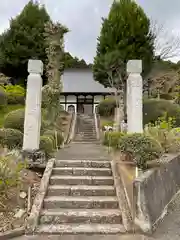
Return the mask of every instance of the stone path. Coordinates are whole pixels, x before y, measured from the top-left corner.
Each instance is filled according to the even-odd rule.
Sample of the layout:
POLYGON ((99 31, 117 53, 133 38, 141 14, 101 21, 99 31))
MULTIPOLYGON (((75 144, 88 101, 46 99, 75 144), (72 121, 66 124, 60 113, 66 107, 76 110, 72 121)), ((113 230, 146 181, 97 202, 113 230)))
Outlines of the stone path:
MULTIPOLYGON (((27 236, 17 237, 19 238, 14 238, 14 240, 149 240, 148 238, 140 235, 123 235, 125 236, 119 235, 110 235, 106 236, 98 235, 94 235, 92 236, 35 236, 31 237, 27 236)), ((174 240, 173 238, 172 240, 174 240)))

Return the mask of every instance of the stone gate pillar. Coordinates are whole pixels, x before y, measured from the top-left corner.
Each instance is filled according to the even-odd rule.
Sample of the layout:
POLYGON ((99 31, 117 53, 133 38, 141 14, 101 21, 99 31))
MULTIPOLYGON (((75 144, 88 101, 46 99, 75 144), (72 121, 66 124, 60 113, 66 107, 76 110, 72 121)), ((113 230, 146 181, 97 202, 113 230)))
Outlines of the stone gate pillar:
POLYGON ((25 112, 24 131, 23 146, 23 150, 28 151, 34 151, 39 149, 40 136, 41 120, 41 111, 42 89, 42 80, 41 76, 43 73, 43 65, 42 61, 38 60, 29 60, 28 65, 28 69, 29 75, 27 81, 27 86, 26 103, 25 112))
POLYGON ((143 83, 141 75, 142 71, 142 60, 129 60, 127 64, 127 72, 129 76, 127 80, 127 129, 128 133, 142 133, 143 131, 143 83))

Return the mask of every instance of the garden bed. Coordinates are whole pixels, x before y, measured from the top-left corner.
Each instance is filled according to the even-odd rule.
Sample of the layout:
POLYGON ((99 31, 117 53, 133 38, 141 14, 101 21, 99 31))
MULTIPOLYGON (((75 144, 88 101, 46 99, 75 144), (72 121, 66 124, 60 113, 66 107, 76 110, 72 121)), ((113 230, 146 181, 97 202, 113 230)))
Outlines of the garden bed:
POLYGON ((30 209, 28 209, 30 205, 29 204, 31 201, 31 205, 37 192, 39 188, 41 177, 42 176, 38 173, 34 172, 30 170, 25 169, 21 171, 20 182, 20 186, 9 189, 7 196, 5 197, 1 195, 0 198, 0 233, 7 232, 7 231, 22 227, 25 225, 26 219, 28 216, 30 209), (28 195, 28 190, 31 185, 31 195, 29 199, 28 195))

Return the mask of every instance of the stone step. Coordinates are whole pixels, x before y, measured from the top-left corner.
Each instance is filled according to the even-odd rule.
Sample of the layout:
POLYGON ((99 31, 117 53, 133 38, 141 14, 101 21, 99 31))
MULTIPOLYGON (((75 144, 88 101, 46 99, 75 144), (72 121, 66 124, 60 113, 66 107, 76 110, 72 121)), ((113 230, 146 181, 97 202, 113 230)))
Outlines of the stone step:
POLYGON ((76 132, 80 132, 78 133, 83 132, 81 133, 86 132, 96 132, 96 130, 95 126, 89 125, 91 126, 82 126, 76 129, 76 132))
POLYGON ((74 136, 76 137, 89 138, 96 138, 96 132, 94 135, 94 133, 80 134, 78 133, 74 136))
POLYGON ((95 142, 98 140, 96 139, 89 139, 79 138, 81 139, 76 138, 75 137, 74 142, 80 142, 78 143, 85 142, 90 143, 95 142))
POLYGON ((116 223, 121 224, 122 222, 121 214, 119 210, 109 209, 104 210, 100 209, 88 209, 84 210, 80 209, 51 209, 49 210, 45 210, 41 212, 40 217, 40 224, 52 224, 75 223, 85 223, 83 224, 90 223, 108 223, 112 224, 116 223))
POLYGON ((101 160, 100 161, 92 160, 93 161, 87 160, 56 160, 55 165, 57 167, 87 167, 85 168, 89 167, 92 168, 90 167, 97 168, 110 168, 111 166, 111 165, 109 161, 105 161, 101 160))
POLYGON ((116 195, 116 191, 114 186, 105 186, 107 185, 102 186, 84 185, 49 185, 47 195, 50 196, 66 196, 70 195, 75 196, 114 196, 116 195))
POLYGON ((37 229, 36 232, 40 234, 52 234, 56 235, 75 234, 117 234, 122 234, 126 233, 126 231, 122 224, 117 224, 61 224, 57 225, 51 224, 42 224, 44 225, 40 225, 37 229))
POLYGON ((101 198, 98 196, 84 196, 86 197, 80 196, 81 197, 73 196, 46 196, 43 203, 45 209, 63 208, 76 209, 80 208, 81 209, 93 209, 91 208, 97 209, 101 208, 105 209, 109 208, 110 209, 117 209, 119 206, 118 202, 117 197, 112 197, 102 196, 101 198))
POLYGON ((82 135, 78 136, 78 135, 74 137, 77 138, 75 137, 80 137, 84 139, 96 139, 96 135, 94 134, 90 135, 82 135))
POLYGON ((91 126, 82 126, 76 130, 78 131, 76 132, 85 132, 83 131, 88 132, 96 132, 96 130, 95 126, 89 125, 91 126))
POLYGON ((74 139, 74 140, 85 141, 91 142, 92 140, 93 142, 98 140, 97 139, 96 137, 88 137, 80 136, 76 136, 74 139))
POLYGON ((76 132, 82 132, 83 134, 84 130, 86 132, 96 132, 96 130, 95 126, 89 125, 91 126, 82 126, 76 129, 76 132))
POLYGON ((78 132, 74 135, 77 136, 96 136, 96 132, 78 132))
MULTIPOLYGON (((104 157, 102 152, 101 157, 98 158, 96 154, 94 154, 94 156, 90 158, 89 159, 89 155, 86 153, 82 154, 84 153, 79 152, 78 154, 74 155, 74 153, 69 152, 68 154, 62 153, 58 155, 58 157, 59 155, 58 160, 79 160, 92 161, 90 160, 97 161, 107 161, 109 160, 107 156, 104 155, 104 157)), ((88 144, 86 145, 90 144, 87 142, 83 142, 83 144, 88 144)), ((79 142, 74 142, 74 144, 79 144, 79 142)))
POLYGON ((91 130, 84 129, 84 130, 77 131, 75 134, 83 134, 81 135, 88 134, 96 134, 96 131, 91 129, 91 130))
POLYGON ((111 176, 112 174, 112 172, 110 168, 87 168, 81 167, 83 168, 77 167, 57 167, 52 169, 52 174, 57 175, 72 175, 81 176, 85 175, 92 176, 111 176))
POLYGON ((84 134, 91 135, 95 135, 96 133, 96 132, 91 130, 91 131, 82 130, 80 131, 75 133, 75 135, 79 135, 77 134, 82 135, 86 135, 84 134))
POLYGON ((107 177, 101 176, 83 176, 63 175, 64 176, 52 175, 50 179, 50 184, 61 185, 113 185, 114 183, 113 177, 111 176, 105 176, 107 177))
POLYGON ((96 135, 96 132, 91 130, 92 131, 83 130, 82 131, 76 132, 75 135, 79 134, 80 135, 96 135))
POLYGON ((96 134, 96 132, 91 132, 93 131, 88 132, 84 131, 82 132, 78 132, 74 135, 87 136, 95 136, 96 134))

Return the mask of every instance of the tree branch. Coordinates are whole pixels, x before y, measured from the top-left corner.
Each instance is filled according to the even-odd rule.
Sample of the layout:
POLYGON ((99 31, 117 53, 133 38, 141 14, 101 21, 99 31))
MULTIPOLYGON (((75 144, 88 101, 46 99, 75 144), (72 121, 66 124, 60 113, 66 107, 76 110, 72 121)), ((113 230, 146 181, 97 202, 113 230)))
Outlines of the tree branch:
POLYGON ((174 31, 169 32, 169 29, 166 29, 161 23, 161 25, 156 21, 151 20, 151 27, 150 32, 155 38, 154 43, 155 51, 155 55, 160 57, 161 59, 165 60, 171 58, 176 57, 180 55, 180 36, 174 33, 172 32, 174 31))

